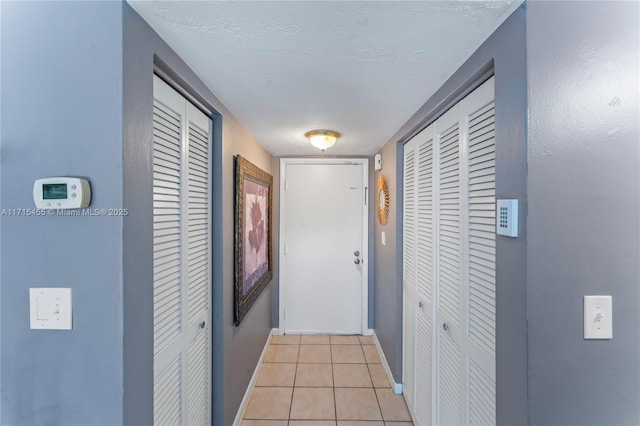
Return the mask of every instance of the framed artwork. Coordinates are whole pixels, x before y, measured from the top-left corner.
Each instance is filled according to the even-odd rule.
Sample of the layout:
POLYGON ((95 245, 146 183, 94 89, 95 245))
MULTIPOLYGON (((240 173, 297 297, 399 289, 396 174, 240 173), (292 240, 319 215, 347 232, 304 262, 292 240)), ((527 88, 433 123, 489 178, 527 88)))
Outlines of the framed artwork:
POLYGON ((234 296, 235 326, 239 325, 259 296, 272 279, 272 218, 271 213, 272 205, 273 177, 244 158, 238 155, 235 159, 235 285, 234 296))

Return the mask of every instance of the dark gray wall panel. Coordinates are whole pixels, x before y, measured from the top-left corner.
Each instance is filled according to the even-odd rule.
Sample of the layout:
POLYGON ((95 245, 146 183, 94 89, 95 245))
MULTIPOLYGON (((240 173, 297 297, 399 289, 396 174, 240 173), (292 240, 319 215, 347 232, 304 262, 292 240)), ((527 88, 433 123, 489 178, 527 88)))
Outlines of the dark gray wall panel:
MULTIPOLYGON (((397 194, 402 192, 402 159, 394 157, 394 150, 388 146, 408 141, 410 137, 429 124, 478 84, 493 70, 496 78, 496 192, 497 198, 516 198, 520 200, 520 233, 517 239, 497 237, 496 349, 497 367, 497 420, 499 424, 512 425, 526 424, 527 418, 527 329, 526 306, 526 212, 527 206, 526 183, 526 148, 527 104, 525 46, 525 9, 521 6, 495 31, 445 83, 400 129, 382 149, 384 165, 397 160, 397 194)), ((392 192, 392 209, 396 210, 396 218, 387 225, 388 230, 396 226, 396 256, 377 256, 380 250, 390 249, 381 247, 378 228, 376 229, 375 326, 396 381, 401 382, 402 320, 401 274, 402 254, 401 200, 392 192), (386 277, 391 270, 396 271, 396 279, 386 277), (385 271, 381 277, 378 271, 385 271)))
POLYGON ((238 328, 233 325, 234 244, 233 229, 234 200, 233 189, 233 155, 240 154, 270 173, 272 158, 238 122, 201 81, 163 40, 125 2, 124 13, 124 201, 132 213, 125 220, 124 250, 125 254, 124 276, 125 290, 125 423, 133 425, 152 423, 152 341, 153 331, 152 280, 152 173, 152 111, 154 54, 162 61, 173 77, 206 105, 215 110, 213 137, 213 268, 212 310, 213 356, 213 425, 231 425, 271 328, 271 286, 268 287, 238 328))
POLYGON ((530 424, 560 425, 640 425, 640 309, 640 225, 639 60, 639 2, 528 2, 527 25, 527 54, 530 110, 529 145, 529 212, 528 227, 530 424), (583 295, 606 294, 613 296, 613 340, 583 340, 583 295))
MULTIPOLYGON (((116 425, 122 423, 123 374, 122 329, 122 217, 5 216, 1 217, 1 298, 1 382, 2 425, 116 425), (73 303, 73 327, 71 331, 29 330, 29 287, 71 287, 73 303)), ((2 152, 0 203, 1 209, 33 209, 32 186, 35 179, 50 176, 68 175, 88 178, 92 185, 92 208, 122 208, 122 36, 121 5, 117 2, 2 2, 1 147, 2 152)))

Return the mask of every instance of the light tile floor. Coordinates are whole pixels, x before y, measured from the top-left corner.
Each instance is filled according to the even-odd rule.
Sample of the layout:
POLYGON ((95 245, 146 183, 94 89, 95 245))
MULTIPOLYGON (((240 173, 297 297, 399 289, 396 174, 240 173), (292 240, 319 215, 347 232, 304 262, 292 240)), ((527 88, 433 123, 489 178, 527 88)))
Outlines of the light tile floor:
POLYGON ((274 335, 267 350, 264 361, 259 370, 255 387, 249 400, 241 426, 413 426, 403 396, 393 394, 379 354, 371 336, 326 336, 274 335))

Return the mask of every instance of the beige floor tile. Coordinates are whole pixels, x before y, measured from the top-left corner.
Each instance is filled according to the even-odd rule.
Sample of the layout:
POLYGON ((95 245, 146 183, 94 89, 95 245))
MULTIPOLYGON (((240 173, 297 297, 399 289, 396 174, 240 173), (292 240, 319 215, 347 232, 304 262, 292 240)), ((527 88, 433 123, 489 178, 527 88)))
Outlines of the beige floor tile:
POLYGON ((381 359, 380 357, 376 346, 367 345, 363 345, 362 347, 367 363, 372 364, 377 364, 381 363, 381 359))
POLYGON ((331 420, 293 420, 289 422, 289 426, 336 426, 336 422, 331 420))
POLYGON ((301 336, 301 344, 326 344, 326 345, 330 344, 330 336, 326 335, 305 335, 301 336))
POLYGON ((395 395, 390 388, 388 389, 376 389, 377 398, 385 421, 411 421, 411 417, 408 410, 403 395, 395 395))
POLYGON ((369 370, 374 387, 379 388, 389 387, 391 386, 389 382, 388 376, 382 364, 368 364, 369 370))
POLYGON ((244 419, 259 419, 264 420, 269 419, 288 420, 289 414, 291 403, 291 397, 293 388, 275 387, 256 387, 253 390, 244 415, 244 419))
POLYGON ((352 345, 360 344, 360 340, 359 340, 358 336, 334 335, 333 335, 331 337, 331 344, 354 344, 352 345))
POLYGON ((328 420, 335 419, 335 409, 333 388, 294 388, 290 419, 301 420, 305 419, 324 420, 328 420))
POLYGON ((382 420, 382 416, 376 399, 376 395, 372 389, 358 388, 336 388, 335 392, 337 419, 340 420, 382 420))
POLYGON ((332 363, 365 363, 365 359, 361 345, 331 345, 332 363))
POLYGON ((273 335, 271 339, 271 344, 299 344, 300 342, 300 335, 273 335))
POLYGON ((300 363, 331 363, 331 354, 330 345, 300 345, 300 355, 298 361, 300 363))
POLYGON ((375 343, 373 339, 373 336, 359 336, 360 343, 363 345, 375 345, 375 343))
POLYGON ((293 387, 296 374, 296 363, 264 363, 260 368, 255 386, 263 386, 274 387, 278 386, 293 387))
POLYGON ((269 345, 264 361, 266 363, 274 362, 285 363, 296 363, 298 358, 298 345, 269 345))
POLYGON ((332 364, 325 363, 327 364, 298 364, 297 371, 295 378, 295 387, 333 387, 332 364))
POLYGON ((336 426, 384 426, 384 422, 382 421, 338 421, 336 426))
POLYGON ((368 368, 366 364, 333 364, 334 386, 337 387, 373 387, 368 368))
POLYGON ((288 422, 285 420, 242 420, 240 424, 240 426, 287 426, 288 422))
POLYGON ((411 422, 385 422, 385 426, 413 426, 415 425, 411 422))

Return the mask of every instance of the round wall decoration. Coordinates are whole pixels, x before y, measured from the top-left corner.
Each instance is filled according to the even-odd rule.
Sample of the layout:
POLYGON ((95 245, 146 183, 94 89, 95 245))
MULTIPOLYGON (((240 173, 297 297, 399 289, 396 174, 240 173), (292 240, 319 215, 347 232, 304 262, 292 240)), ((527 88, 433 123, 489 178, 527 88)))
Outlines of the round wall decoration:
POLYGON ((386 224, 388 218, 389 210, 389 206, 390 200, 389 191, 386 180, 384 175, 379 175, 377 183, 377 195, 378 207, 377 207, 379 223, 382 225, 386 224))

